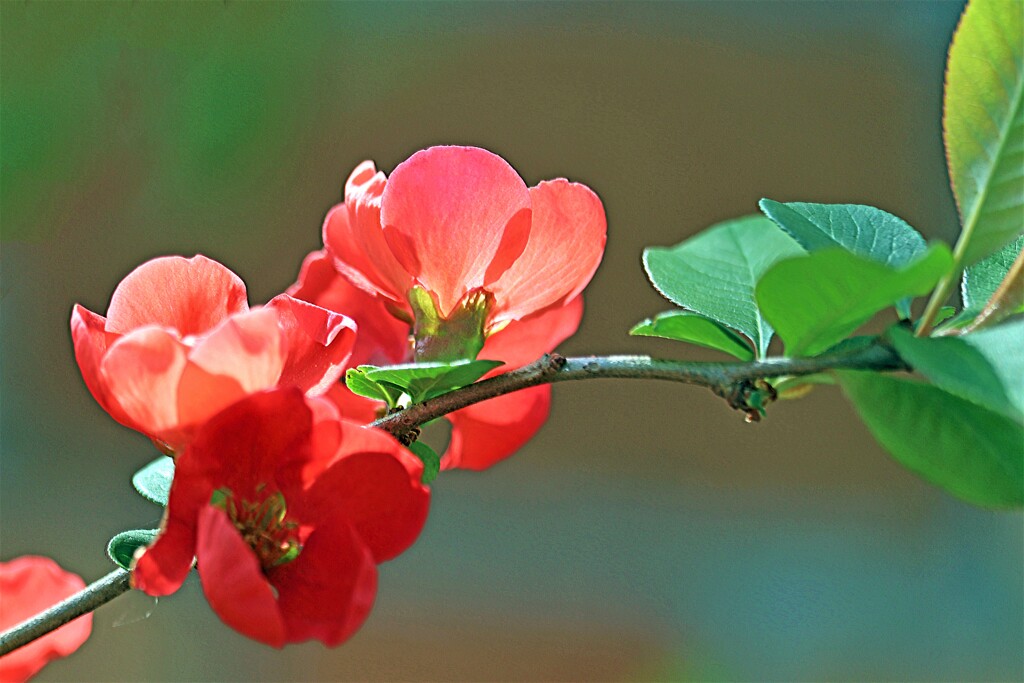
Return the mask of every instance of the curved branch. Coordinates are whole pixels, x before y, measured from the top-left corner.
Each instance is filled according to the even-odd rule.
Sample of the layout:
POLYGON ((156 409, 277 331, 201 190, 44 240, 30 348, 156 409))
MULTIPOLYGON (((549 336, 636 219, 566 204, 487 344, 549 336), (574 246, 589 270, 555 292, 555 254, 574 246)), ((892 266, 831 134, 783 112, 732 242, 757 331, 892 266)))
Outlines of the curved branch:
POLYGON ((117 569, 71 596, 42 612, 0 634, 0 657, 53 631, 76 618, 94 610, 130 589, 130 573, 122 569, 117 569))
POLYGON ((869 345, 860 348, 823 354, 812 358, 773 358, 758 362, 693 362, 653 359, 647 356, 563 357, 557 354, 548 354, 530 364, 411 406, 376 420, 372 425, 387 431, 404 443, 415 441, 416 428, 434 419, 481 401, 542 384, 587 379, 613 378, 626 379, 659 379, 706 387, 726 399, 730 406, 746 413, 748 421, 756 421, 760 416, 758 403, 753 399, 756 394, 767 394, 770 402, 774 397, 774 391, 764 380, 772 377, 809 375, 835 369, 853 369, 883 371, 908 370, 907 365, 893 350, 877 339, 869 345))

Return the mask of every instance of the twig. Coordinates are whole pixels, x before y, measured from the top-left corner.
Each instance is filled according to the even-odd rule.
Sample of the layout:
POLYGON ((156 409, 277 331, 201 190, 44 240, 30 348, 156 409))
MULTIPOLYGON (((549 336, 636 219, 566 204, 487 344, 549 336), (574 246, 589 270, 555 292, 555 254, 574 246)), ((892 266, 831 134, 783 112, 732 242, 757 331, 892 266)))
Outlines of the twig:
POLYGON ((43 636, 78 617, 90 612, 130 589, 130 573, 122 569, 117 569, 71 596, 42 612, 0 634, 0 657, 43 636))

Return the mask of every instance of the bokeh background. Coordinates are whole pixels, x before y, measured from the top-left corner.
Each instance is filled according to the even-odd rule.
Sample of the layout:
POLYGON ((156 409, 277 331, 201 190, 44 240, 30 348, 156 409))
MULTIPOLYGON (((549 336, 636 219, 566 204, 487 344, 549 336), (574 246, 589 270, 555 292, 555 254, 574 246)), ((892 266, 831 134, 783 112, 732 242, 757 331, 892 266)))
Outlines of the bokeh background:
MULTIPOLYGON (((504 155, 530 184, 559 175, 587 183, 604 198, 610 229, 607 254, 587 294, 588 312, 564 353, 651 353, 683 358, 715 358, 674 344, 626 337, 632 323, 669 307, 647 284, 639 262, 643 246, 672 244, 717 221, 755 211, 758 198, 874 204, 902 216, 931 239, 953 239, 958 225, 945 174, 939 121, 945 50, 963 5, 959 2, 584 4, 132 3, 0 2, 0 226, 2 230, 0 555, 46 554, 92 581, 110 570, 104 544, 118 530, 156 525, 160 511, 132 493, 128 479, 156 454, 146 439, 110 421, 86 391, 73 360, 67 322, 73 302, 103 312, 116 283, 152 255, 204 253, 227 264, 247 281, 251 304, 263 302, 293 282, 303 255, 320 246, 319 225, 352 167, 369 157, 387 171, 417 149, 440 143, 478 144, 504 155)), ((551 420, 538 437, 512 459, 485 473, 446 473, 437 482, 428 526, 415 548, 383 568, 376 611, 354 640, 333 651, 312 643, 277 651, 249 642, 217 621, 195 580, 159 604, 138 594, 126 595, 96 612, 94 634, 78 654, 46 668, 38 680, 110 681, 385 680, 1020 680, 1024 675, 1022 514, 981 510, 952 499, 891 462, 832 387, 771 408, 766 423, 749 425, 708 392, 668 383, 592 382, 557 386, 551 420)))

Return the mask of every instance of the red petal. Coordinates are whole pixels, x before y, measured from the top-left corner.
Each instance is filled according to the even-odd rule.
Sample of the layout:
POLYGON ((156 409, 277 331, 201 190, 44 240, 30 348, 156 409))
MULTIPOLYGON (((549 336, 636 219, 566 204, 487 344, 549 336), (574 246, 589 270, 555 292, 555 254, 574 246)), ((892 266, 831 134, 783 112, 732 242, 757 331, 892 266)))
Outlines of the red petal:
POLYGON ((377 563, 396 557, 415 541, 423 527, 429 506, 430 490, 421 484, 422 464, 391 437, 382 431, 345 422, 339 460, 317 478, 306 499, 301 517, 312 522, 329 517, 341 510, 371 550, 377 563))
POLYGON ((415 153, 394 170, 384 191, 381 214, 385 237, 398 261, 427 289, 437 294, 442 316, 446 317, 468 291, 485 286, 499 277, 523 251, 530 231, 530 196, 524 182, 502 158, 485 150, 469 147, 434 147, 415 153))
POLYGON ((505 361, 505 366, 497 369, 491 374, 499 374, 536 360, 545 353, 551 352, 563 341, 575 333, 579 325, 583 311, 583 296, 578 296, 566 305, 553 306, 520 320, 511 322, 503 329, 487 338, 478 358, 505 361))
POLYGON ((304 392, 314 395, 324 394, 342 375, 356 338, 356 324, 346 316, 283 294, 274 298, 267 306, 279 312, 279 323, 283 331, 287 356, 278 384, 282 386, 297 386, 304 392))
POLYGON ((161 327, 147 327, 136 330, 114 342, 101 361, 100 376, 110 394, 139 429, 150 435, 157 435, 178 425, 178 387, 187 363, 185 346, 176 336, 161 327))
POLYGON ((249 394, 275 386, 278 382, 285 364, 285 351, 277 311, 270 309, 258 309, 229 317, 207 336, 200 339, 188 355, 189 364, 183 372, 178 394, 179 420, 181 425, 200 424, 221 410, 249 394))
POLYGON ((533 209, 532 225, 528 243, 523 253, 501 277, 488 288, 494 295, 497 303, 493 318, 495 322, 520 319, 550 305, 563 303, 578 295, 590 281, 602 258, 606 241, 606 220, 601 200, 586 186, 560 179, 541 183, 530 190, 533 209))
POLYGON ((296 560, 269 571, 270 580, 279 593, 278 601, 287 629, 287 642, 296 642, 315 639, 332 648, 348 639, 363 623, 371 610, 377 587, 376 567, 368 549, 346 522, 343 515, 336 514, 317 526, 308 538, 296 560))
POLYGON ((107 315, 107 331, 124 334, 147 325, 155 325, 175 329, 182 337, 203 334, 232 314, 247 310, 245 285, 238 276, 222 265, 201 255, 188 259, 177 256, 157 258, 140 265, 120 283, 113 294, 107 315))
MULTIPOLYGON (((24 556, 0 564, 0 632, 16 625, 59 602, 84 588, 86 583, 78 576, 63 570, 52 559, 36 556, 24 556)), ((86 614, 50 633, 0 658, 0 681, 11 682, 27 680, 53 659, 70 655, 87 639, 91 631, 92 615, 86 614)))
POLYGON ((344 203, 333 208, 327 215, 323 228, 323 238, 325 246, 334 258, 339 271, 368 292, 376 292, 404 305, 406 293, 411 285, 410 275, 397 261, 384 237, 380 223, 381 199, 386 183, 385 175, 377 171, 372 161, 365 161, 354 170, 346 182, 344 203))
POLYGON ((100 406, 117 421, 133 429, 138 428, 128 417, 109 393, 100 375, 100 365, 107 350, 120 336, 105 332, 106 319, 76 304, 73 309, 71 320, 71 330, 76 360, 88 389, 100 406))
MULTIPOLYGON (((185 500, 176 476, 171 491, 162 531, 153 544, 137 554, 132 564, 132 586, 151 596, 164 596, 176 592, 185 580, 191 568, 196 546, 195 516, 202 505, 208 502, 213 490, 211 486, 205 486, 203 496, 187 496, 193 500, 185 500)), ((193 493, 198 493, 200 489, 193 489, 193 493)))
POLYGON ((355 286, 336 272, 329 256, 323 250, 307 256, 302 266, 297 283, 287 291, 289 295, 316 305, 351 317, 358 325, 355 343, 348 364, 352 366, 363 364, 386 365, 405 362, 411 349, 409 342, 409 325, 393 316, 388 310, 382 300, 372 296, 355 286))
POLYGON ((285 643, 286 627, 273 590, 264 575, 257 557, 222 510, 212 506, 207 506, 200 511, 197 541, 198 568, 204 592, 212 608, 226 624, 248 637, 275 647, 282 647, 285 643))
POLYGON ((450 444, 442 460, 442 469, 460 468, 474 470, 483 470, 511 455, 528 441, 546 421, 550 406, 551 386, 545 385, 527 389, 485 401, 455 412, 447 416, 453 426, 450 444))

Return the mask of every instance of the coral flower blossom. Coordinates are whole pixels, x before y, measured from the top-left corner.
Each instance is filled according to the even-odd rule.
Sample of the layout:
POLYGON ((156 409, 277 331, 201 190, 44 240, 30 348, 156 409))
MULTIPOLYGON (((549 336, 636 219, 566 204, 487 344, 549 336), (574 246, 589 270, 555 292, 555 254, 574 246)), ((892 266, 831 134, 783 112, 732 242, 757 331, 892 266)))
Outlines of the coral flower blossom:
POLYGON ((295 387, 274 389, 242 399, 208 421, 178 459, 162 530, 155 543, 136 558, 132 571, 133 586, 155 596, 172 593, 183 583, 195 556, 204 592, 211 606, 225 623, 247 636, 274 647, 313 638, 333 647, 347 639, 362 624, 371 609, 377 586, 376 564, 395 557, 415 541, 425 521, 430 491, 421 484, 422 463, 384 432, 340 419, 325 399, 304 397, 295 387))
MULTIPOLYGON (((544 385, 502 396, 459 410, 446 416, 452 425, 451 440, 442 460, 442 468, 484 469, 511 455, 529 440, 545 422, 550 408, 551 386, 544 385)), ((388 315, 382 301, 365 293, 335 271, 329 253, 321 251, 310 254, 305 260, 297 282, 288 292, 295 297, 335 310, 344 310, 356 320, 360 330, 349 365, 369 364, 386 365, 411 362, 413 351, 409 342, 410 326, 388 315)), ((582 313, 582 295, 565 304, 552 306, 510 324, 486 339, 480 358, 504 361, 504 366, 493 371, 491 375, 525 364, 552 350, 577 330, 582 313)), ((384 404, 356 396, 340 385, 328 394, 346 416, 368 422, 379 417, 384 404)))
MULTIPOLYGON (((52 559, 36 556, 24 556, 0 564, 0 630, 10 628, 43 611, 84 588, 86 583, 77 575, 63 570, 52 559)), ((0 682, 9 683, 27 680, 53 659, 70 655, 82 645, 91 632, 92 614, 86 614, 50 633, 0 658, 0 682)))
POLYGON ((587 186, 562 179, 542 182, 530 189, 504 159, 481 148, 452 146, 424 149, 397 166, 388 179, 369 161, 360 164, 345 183, 345 202, 331 209, 324 223, 324 243, 338 271, 359 287, 384 298, 394 312, 413 320, 420 360, 433 360, 447 353, 450 360, 457 355, 444 348, 440 353, 421 337, 433 334, 432 325, 459 326, 457 334, 488 336, 510 322, 573 301, 591 279, 601 259, 606 241, 606 219, 600 199, 587 186))
POLYGON ((76 304, 72 313, 71 328, 77 362, 91 394, 110 415, 126 426, 145 433, 172 451, 181 450, 196 427, 226 406, 251 393, 276 386, 295 386, 311 395, 323 394, 339 379, 355 338, 353 321, 344 316, 282 294, 263 307, 249 309, 244 283, 225 266, 199 255, 189 259, 175 256, 154 259, 136 268, 116 287, 105 318, 76 304))

